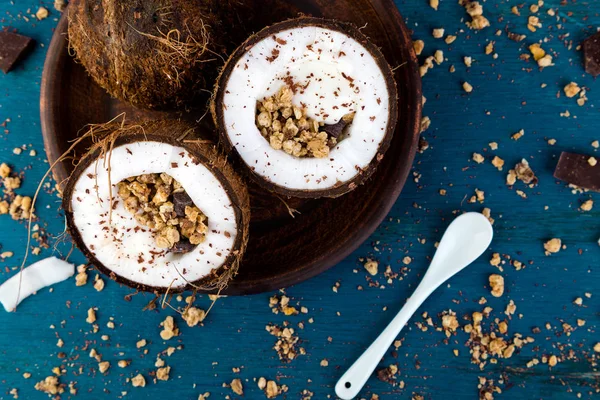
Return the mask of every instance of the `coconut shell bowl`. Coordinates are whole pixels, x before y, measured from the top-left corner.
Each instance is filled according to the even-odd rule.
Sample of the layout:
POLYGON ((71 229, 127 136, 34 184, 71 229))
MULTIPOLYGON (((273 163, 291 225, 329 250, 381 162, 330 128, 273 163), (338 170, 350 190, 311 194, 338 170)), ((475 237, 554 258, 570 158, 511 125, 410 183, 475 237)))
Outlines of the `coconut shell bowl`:
MULTIPOLYGON (((409 174, 418 143, 421 115, 421 81, 409 31, 392 0, 269 0, 260 2, 260 16, 240 19, 239 27, 231 27, 242 39, 274 23, 303 14, 349 22, 358 27, 379 48, 394 71, 398 94, 397 102, 398 119, 393 138, 383 159, 374 173, 365 183, 349 193, 337 198, 305 199, 280 197, 248 181, 251 206, 250 239, 238 273, 222 294, 239 295, 270 291, 295 284, 315 276, 344 259, 369 237, 386 216, 400 194, 409 174)), ((104 123, 125 112, 128 121, 173 118, 197 122, 209 135, 216 130, 207 111, 209 96, 194 111, 179 110, 171 112, 162 112, 142 110, 110 97, 108 93, 96 84, 79 63, 70 55, 67 39, 67 18, 65 13, 58 25, 48 51, 43 73, 40 104, 42 128, 46 152, 50 163, 54 163, 71 145, 89 124, 104 123)), ((66 180, 73 169, 73 159, 68 159, 57 164, 53 171, 55 180, 60 184, 66 180)), ((82 142, 75 152, 75 158, 84 154, 87 144, 82 142)))

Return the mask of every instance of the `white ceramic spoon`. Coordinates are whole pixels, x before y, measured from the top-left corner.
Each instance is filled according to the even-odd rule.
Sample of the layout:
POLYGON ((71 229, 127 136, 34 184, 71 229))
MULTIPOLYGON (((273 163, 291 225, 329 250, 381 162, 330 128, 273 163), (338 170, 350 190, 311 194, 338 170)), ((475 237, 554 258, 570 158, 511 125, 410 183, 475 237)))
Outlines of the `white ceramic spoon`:
POLYGON ((470 212, 462 215, 455 219, 447 229, 440 242, 434 257, 426 273, 421 282, 404 306, 392 321, 379 336, 355 362, 340 379, 335 386, 336 395, 344 400, 351 400, 358 394, 394 340, 411 317, 436 288, 477 259, 490 245, 493 235, 493 229, 487 218, 480 213, 470 212))

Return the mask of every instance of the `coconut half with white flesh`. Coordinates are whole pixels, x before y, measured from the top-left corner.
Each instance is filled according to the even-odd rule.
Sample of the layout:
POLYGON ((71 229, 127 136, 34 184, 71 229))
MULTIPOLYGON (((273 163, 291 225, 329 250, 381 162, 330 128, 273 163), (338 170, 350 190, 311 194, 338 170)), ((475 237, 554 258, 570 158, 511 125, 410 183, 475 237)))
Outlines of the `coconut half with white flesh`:
POLYGON ((226 64, 217 83, 211 109, 223 143, 229 151, 235 151, 254 179, 268 190, 288 196, 313 198, 340 196, 354 189, 372 174, 383 157, 391 141, 397 120, 397 90, 392 71, 378 48, 356 28, 350 24, 317 18, 302 17, 275 24, 252 36, 235 51, 226 64))
POLYGON ((102 128, 105 137, 82 158, 71 175, 65 189, 63 202, 68 228, 76 244, 97 268, 115 280, 141 290, 159 292, 193 289, 209 290, 222 289, 236 273, 248 241, 249 213, 249 199, 246 187, 214 145, 201 140, 183 142, 173 139, 195 129, 188 124, 176 121, 159 121, 130 126, 110 125, 102 128))

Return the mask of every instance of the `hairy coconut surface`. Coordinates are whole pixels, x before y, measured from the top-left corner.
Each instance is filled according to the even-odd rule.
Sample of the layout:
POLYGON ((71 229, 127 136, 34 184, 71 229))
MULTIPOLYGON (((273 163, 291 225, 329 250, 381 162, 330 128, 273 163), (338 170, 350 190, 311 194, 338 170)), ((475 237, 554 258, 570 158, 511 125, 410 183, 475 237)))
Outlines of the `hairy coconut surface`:
MULTIPOLYGON (((213 95, 211 111, 225 149, 236 153, 250 176, 260 185, 268 190, 290 197, 318 198, 340 196, 356 188, 371 176, 382 159, 392 139, 398 116, 397 91, 393 73, 380 50, 353 25, 337 21, 310 17, 300 17, 275 24, 262 30, 249 38, 231 55, 220 74, 213 95), (292 105, 322 125, 320 129, 334 129, 346 114, 353 113, 353 120, 347 127, 341 140, 331 148, 328 154, 319 158, 298 157, 282 148, 280 143, 275 146, 258 126, 257 107, 266 98, 276 97, 281 88, 288 86, 293 92, 292 105)), ((289 118, 271 112, 273 120, 278 119, 281 127, 290 122, 289 118)), ((284 133, 284 142, 295 140, 284 133)))
POLYGON ((94 80, 112 96, 126 101, 140 108, 157 109, 167 109, 191 104, 201 90, 211 88, 216 72, 222 64, 227 40, 223 34, 224 25, 233 19, 234 1, 201 0, 71 0, 68 9, 69 29, 69 46, 94 80))
POLYGON ((79 162, 66 184, 63 199, 68 229, 77 246, 99 270, 119 282, 143 291, 160 292, 194 289, 207 291, 223 289, 236 274, 248 241, 250 209, 248 192, 244 183, 210 141, 195 138, 195 127, 187 123, 176 121, 156 121, 133 125, 113 123, 93 128, 97 142, 79 162), (135 219, 125 211, 116 192, 117 183, 125 178, 142 174, 165 172, 179 181, 198 207, 208 216, 208 231, 205 243, 199 244, 192 252, 181 255, 154 249, 151 234, 135 223, 135 219), (133 249, 151 249, 145 253, 140 250, 139 259, 132 253, 133 249), (190 140, 180 141, 174 137, 186 136, 190 140))

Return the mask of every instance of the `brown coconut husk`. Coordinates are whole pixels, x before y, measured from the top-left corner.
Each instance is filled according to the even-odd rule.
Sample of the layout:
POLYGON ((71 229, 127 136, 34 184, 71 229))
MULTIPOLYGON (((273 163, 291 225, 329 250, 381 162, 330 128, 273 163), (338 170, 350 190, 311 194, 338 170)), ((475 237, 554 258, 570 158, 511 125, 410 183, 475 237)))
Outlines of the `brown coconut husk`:
POLYGON ((71 0, 68 9, 68 23, 69 46, 94 80, 112 96, 121 99, 141 108, 154 109, 169 109, 191 104, 202 90, 210 90, 218 69, 224 62, 222 55, 226 53, 226 39, 221 34, 235 7, 235 2, 231 0, 71 0))
POLYGON ((219 152, 213 142, 200 138, 194 126, 182 121, 166 120, 145 122, 136 125, 113 122, 107 124, 92 126, 95 143, 79 162, 66 183, 62 202, 66 218, 67 228, 76 245, 99 271, 116 281, 141 291, 160 293, 193 290, 208 292, 221 292, 237 273, 247 245, 249 234, 250 210, 249 196, 245 183, 235 172, 223 154, 219 152), (224 187, 234 206, 238 230, 232 252, 221 267, 212 271, 210 275, 196 281, 188 282, 180 270, 180 275, 188 284, 176 289, 147 286, 119 276, 99 262, 85 244, 73 219, 72 198, 75 184, 87 167, 104 156, 104 162, 109 163, 107 167, 110 171, 110 155, 113 148, 141 141, 157 141, 186 148, 197 161, 211 170, 224 187), (180 136, 193 137, 183 142, 175 138, 180 136))
MULTIPOLYGON (((237 156, 236 161, 243 165, 246 175, 263 188, 271 192, 290 198, 335 198, 348 193, 367 181, 372 175, 383 158, 391 143, 398 119, 398 92, 392 69, 379 48, 353 24, 335 20, 305 16, 301 16, 274 24, 265 28, 251 36, 234 51, 226 62, 217 79, 211 99, 210 110, 219 135, 219 142, 223 147, 226 153, 233 153, 237 156), (316 26, 341 32, 351 37, 364 46, 375 59, 384 76, 389 94, 389 120, 386 132, 376 155, 364 169, 352 179, 323 190, 292 190, 275 184, 254 172, 251 166, 246 165, 238 155, 236 150, 227 133, 224 120, 224 106, 223 101, 226 83, 235 66, 248 50, 260 41, 281 31, 306 26, 316 26)), ((254 120, 248 122, 254 124, 254 120)))

